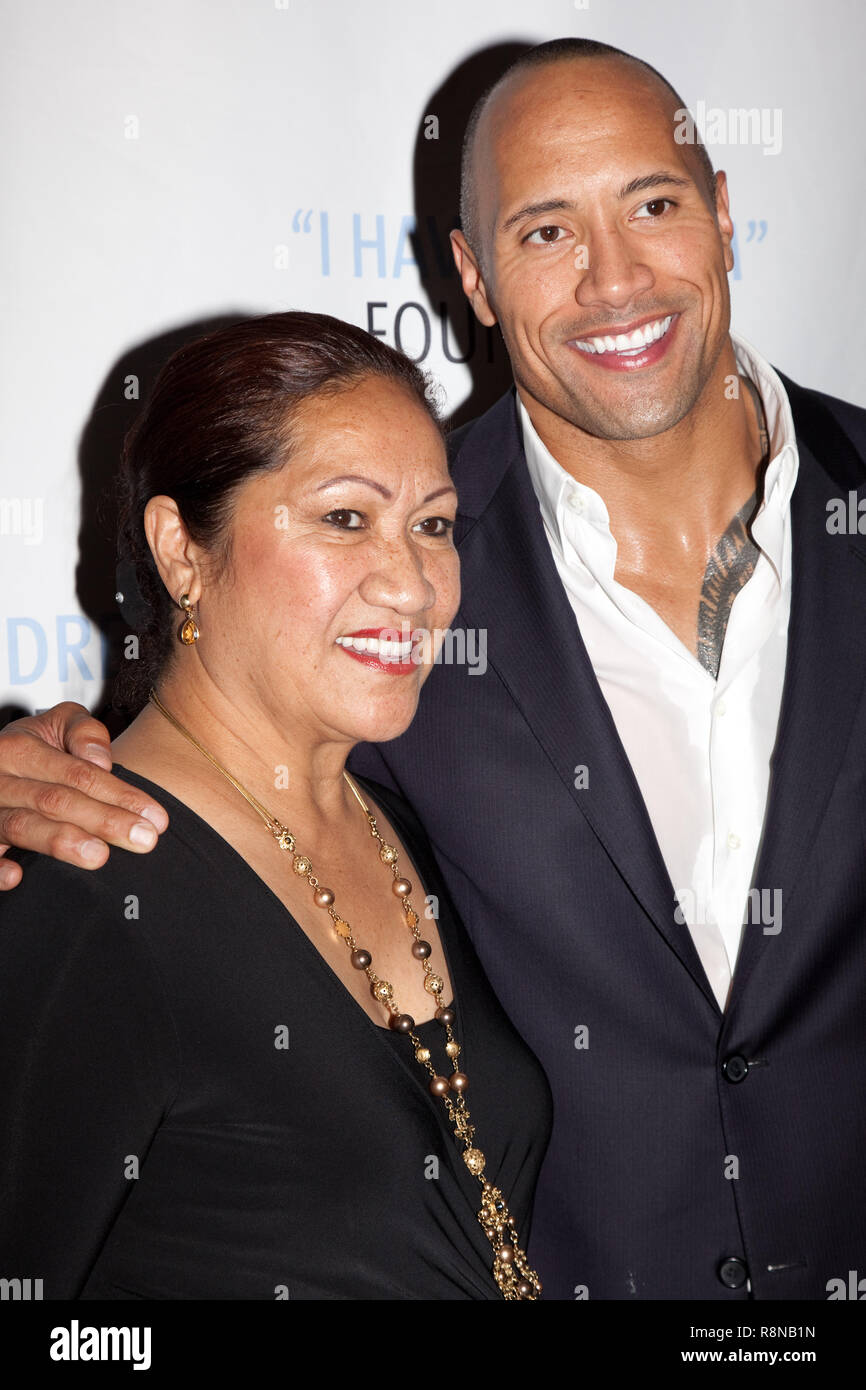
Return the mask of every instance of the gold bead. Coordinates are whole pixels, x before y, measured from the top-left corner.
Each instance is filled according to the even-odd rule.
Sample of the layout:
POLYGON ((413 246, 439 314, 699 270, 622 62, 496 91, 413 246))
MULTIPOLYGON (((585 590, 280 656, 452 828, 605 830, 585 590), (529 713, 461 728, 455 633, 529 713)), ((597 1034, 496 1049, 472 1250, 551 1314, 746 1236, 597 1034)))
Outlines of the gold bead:
POLYGON ((396 862, 398 855, 396 848, 386 843, 380 849, 379 854, 381 861, 386 864, 390 864, 396 862))
POLYGON ((409 908, 406 911, 406 920, 410 928, 418 924, 419 919, 417 914, 413 909, 409 908))
POLYGON ((371 992, 376 999, 384 1003, 391 998, 393 993, 393 988, 391 984, 385 980, 380 980, 371 985, 371 992))
POLYGON ((276 840, 280 848, 290 852, 294 850, 295 844, 294 837, 285 829, 276 840))
POLYGON ((440 994, 444 989, 444 980, 439 976, 435 974, 430 974, 425 978, 424 987, 430 993, 436 995, 440 994))
POLYGON ((481 1150, 476 1148, 470 1148, 464 1152, 463 1157, 465 1163, 468 1168, 474 1175, 478 1175, 482 1173, 484 1169, 486 1161, 485 1156, 481 1150))
POLYGON ((460 1053, 461 1049, 459 1044, 453 1040, 446 1043, 446 1054, 454 1060, 460 1053))
POLYGON ((312 867, 311 862, 306 856, 299 854, 294 857, 293 866, 295 872, 300 875, 306 875, 310 872, 312 867))
POLYGON ((337 917, 333 923, 335 931, 344 939, 348 939, 350 932, 350 924, 346 921, 337 917))
POLYGON ((430 1060, 430 1052, 428 1048, 424 1047, 418 1047, 415 1052, 415 1057, 418 1062, 423 1064, 430 1060))

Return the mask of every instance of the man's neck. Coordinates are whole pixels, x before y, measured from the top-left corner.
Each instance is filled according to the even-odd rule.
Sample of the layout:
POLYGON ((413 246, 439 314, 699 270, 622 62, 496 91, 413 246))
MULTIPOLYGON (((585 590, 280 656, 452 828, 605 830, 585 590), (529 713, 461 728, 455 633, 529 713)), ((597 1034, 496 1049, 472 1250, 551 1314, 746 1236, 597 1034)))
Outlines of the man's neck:
POLYGON ((618 549, 618 558, 624 569, 635 569, 649 549, 671 550, 681 556, 692 554, 706 558, 731 521, 755 492, 763 452, 756 404, 739 375, 730 343, 695 405, 673 428, 648 438, 616 440, 598 438, 582 430, 527 396, 519 385, 518 392, 539 437, 557 462, 576 480, 596 491, 605 503, 618 549))
POLYGON ((605 502, 617 548, 615 579, 647 600, 712 674, 717 676, 728 615, 737 592, 753 573, 758 554, 748 526, 760 503, 768 448, 759 395, 750 391, 738 373, 730 340, 711 378, 692 410, 670 430, 646 439, 607 441, 587 434, 519 392, 539 437, 559 464, 578 481, 596 491, 605 502))

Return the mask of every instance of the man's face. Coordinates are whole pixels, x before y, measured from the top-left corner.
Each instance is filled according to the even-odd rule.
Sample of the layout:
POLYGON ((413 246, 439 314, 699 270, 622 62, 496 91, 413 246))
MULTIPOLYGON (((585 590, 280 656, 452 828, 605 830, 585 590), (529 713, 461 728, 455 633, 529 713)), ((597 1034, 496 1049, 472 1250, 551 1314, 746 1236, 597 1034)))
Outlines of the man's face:
POLYGON ((718 220, 711 209, 694 148, 675 143, 675 102, 649 73, 620 60, 578 60, 553 64, 512 78, 489 103, 478 131, 474 163, 480 266, 459 232, 452 235, 465 290, 482 322, 500 324, 519 390, 536 421, 547 410, 597 437, 622 440, 650 437, 671 428, 692 409, 711 377, 728 334, 730 313, 727 273, 733 264, 724 174, 718 176, 718 220))

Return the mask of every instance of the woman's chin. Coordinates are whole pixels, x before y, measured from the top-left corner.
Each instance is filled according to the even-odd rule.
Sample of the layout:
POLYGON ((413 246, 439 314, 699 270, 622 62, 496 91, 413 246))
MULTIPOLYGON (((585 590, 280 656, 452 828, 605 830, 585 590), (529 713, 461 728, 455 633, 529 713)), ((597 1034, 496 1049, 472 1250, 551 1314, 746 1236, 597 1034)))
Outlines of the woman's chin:
POLYGON ((376 743, 390 741, 402 735, 410 726, 417 710, 417 691, 415 700, 401 702, 401 708, 378 711, 369 707, 354 712, 357 717, 346 720, 346 725, 350 730, 354 741, 360 743, 376 743))

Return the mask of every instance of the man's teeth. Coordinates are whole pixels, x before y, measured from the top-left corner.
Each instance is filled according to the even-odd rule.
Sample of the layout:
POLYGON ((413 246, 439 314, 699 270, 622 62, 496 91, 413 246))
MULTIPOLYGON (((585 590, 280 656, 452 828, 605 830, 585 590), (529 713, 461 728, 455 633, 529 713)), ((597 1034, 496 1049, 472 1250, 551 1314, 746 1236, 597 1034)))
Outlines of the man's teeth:
POLYGON ((404 642, 394 641, 372 637, 341 636, 336 639, 337 644, 361 653, 374 654, 385 660, 407 660, 412 654, 412 643, 411 639, 404 642))
POLYGON ((594 337, 588 340, 577 340, 576 345, 582 352, 603 354, 607 352, 615 352, 625 355, 636 353, 645 348, 665 335, 674 317, 674 315, 646 324, 629 334, 619 334, 615 336, 594 337))

